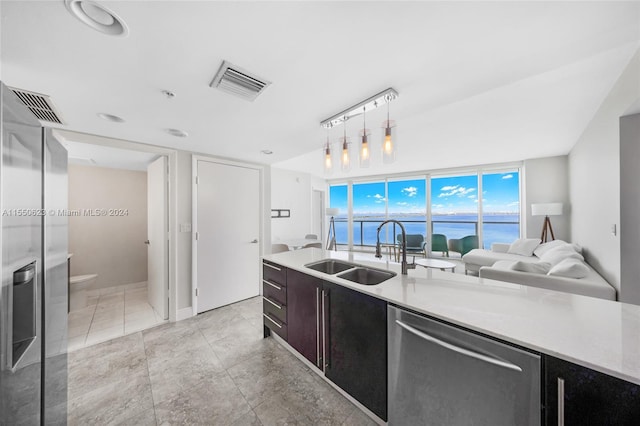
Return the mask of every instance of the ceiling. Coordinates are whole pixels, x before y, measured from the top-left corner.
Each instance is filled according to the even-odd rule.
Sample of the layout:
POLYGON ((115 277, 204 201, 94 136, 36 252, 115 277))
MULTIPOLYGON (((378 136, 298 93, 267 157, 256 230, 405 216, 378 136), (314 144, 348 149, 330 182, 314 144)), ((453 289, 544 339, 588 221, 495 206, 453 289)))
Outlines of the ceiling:
MULTIPOLYGON (((391 86, 400 96, 390 104, 390 117, 398 122, 398 160, 393 165, 374 165, 379 159, 374 155, 371 169, 353 169, 348 175, 390 173, 512 161, 568 153, 638 49, 640 38, 640 3, 592 2, 338 2, 100 1, 128 24, 129 34, 123 38, 98 33, 72 16, 61 1, 0 1, 1 30, 0 77, 6 85, 49 95, 66 124, 57 128, 295 169, 322 175, 321 148, 328 135, 318 122, 391 86), (249 102, 208 86, 224 59, 273 83, 255 101, 249 102), (97 117, 98 112, 121 116, 125 123, 113 123, 97 117), (184 129, 190 136, 180 139, 165 132, 166 128, 184 129), (175 97, 168 99, 161 91, 174 91, 175 97), (264 149, 273 151, 272 155, 261 154, 264 149)), ((385 108, 367 113, 367 126, 373 130, 373 141, 379 141, 385 108)), ((363 122, 358 118, 348 121, 346 134, 354 139, 363 122)), ((333 142, 343 133, 341 125, 328 134, 333 142)))

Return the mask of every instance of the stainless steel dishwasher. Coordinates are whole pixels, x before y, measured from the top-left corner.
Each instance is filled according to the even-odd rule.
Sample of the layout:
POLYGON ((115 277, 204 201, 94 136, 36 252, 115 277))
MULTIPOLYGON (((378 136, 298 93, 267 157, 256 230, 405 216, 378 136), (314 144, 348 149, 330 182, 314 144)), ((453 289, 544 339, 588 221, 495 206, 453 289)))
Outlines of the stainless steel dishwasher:
POLYGON ((541 425, 541 356, 453 326, 389 305, 388 310, 388 333, 389 373, 388 382, 389 425, 445 425, 449 426, 468 425, 515 425, 541 425))

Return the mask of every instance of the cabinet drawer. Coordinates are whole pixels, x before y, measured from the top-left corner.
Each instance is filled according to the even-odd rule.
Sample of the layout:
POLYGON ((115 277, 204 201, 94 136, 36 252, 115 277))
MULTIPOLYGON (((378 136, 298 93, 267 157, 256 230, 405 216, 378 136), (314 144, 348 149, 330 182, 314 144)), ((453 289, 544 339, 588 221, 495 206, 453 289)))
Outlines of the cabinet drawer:
POLYGON ((286 268, 274 263, 263 261, 263 279, 282 286, 286 286, 286 268))
POLYGON ((281 304, 287 304, 287 288, 281 285, 267 280, 263 280, 263 295, 268 298, 281 304))
POLYGON ((287 314, 286 305, 280 303, 280 302, 268 298, 263 296, 263 313, 268 314, 272 319, 276 319, 282 323, 287 323, 287 314))
POLYGON ((263 321, 264 325, 270 329, 284 339, 287 340, 287 325, 279 320, 275 319, 267 313, 263 313, 263 321))

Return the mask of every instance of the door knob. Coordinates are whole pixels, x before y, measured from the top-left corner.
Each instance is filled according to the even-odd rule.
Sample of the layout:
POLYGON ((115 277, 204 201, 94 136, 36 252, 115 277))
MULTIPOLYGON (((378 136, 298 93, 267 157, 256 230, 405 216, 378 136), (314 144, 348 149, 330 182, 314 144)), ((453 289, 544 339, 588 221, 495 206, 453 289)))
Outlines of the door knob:
POLYGON ((144 243, 145 244, 149 245, 150 243, 150 241, 149 240, 145 240, 144 243))
POLYGON ((255 244, 259 242, 257 241, 259 240, 255 239, 250 242, 255 244))

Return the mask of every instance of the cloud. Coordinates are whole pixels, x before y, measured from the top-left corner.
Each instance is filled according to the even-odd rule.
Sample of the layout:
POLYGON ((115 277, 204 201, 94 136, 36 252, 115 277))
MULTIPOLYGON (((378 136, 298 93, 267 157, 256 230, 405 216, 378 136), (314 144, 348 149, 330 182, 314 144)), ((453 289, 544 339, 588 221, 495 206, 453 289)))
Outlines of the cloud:
POLYGON ((383 196, 379 194, 375 194, 373 197, 379 200, 384 200, 384 196, 383 196))
POLYGON ((461 186, 457 185, 453 187, 445 187, 442 189, 447 188, 451 188, 446 192, 442 192, 437 196, 440 197, 447 197, 455 195, 459 197, 463 197, 472 192, 476 192, 476 188, 468 188, 461 186))
POLYGON ((401 189, 401 192, 406 194, 409 197, 413 197, 417 195, 417 188, 415 187, 409 187, 401 189))
POLYGON ((474 195, 470 195, 466 197, 470 199, 474 199, 477 197, 474 195))
POLYGON ((503 179, 509 179, 513 178, 513 174, 505 174, 507 175, 503 175, 502 178, 503 179))
POLYGON ((510 207, 518 206, 521 204, 517 201, 513 201, 515 202, 508 203, 507 206, 510 207))
POLYGON ((410 204, 406 202, 397 202, 396 205, 402 206, 406 206, 410 204))
POLYGON ((443 204, 434 204, 433 203, 432 208, 442 208, 446 206, 443 204))
POLYGON ((449 191, 455 189, 459 187, 459 185, 454 185, 456 186, 445 186, 441 188, 441 191, 449 191))

